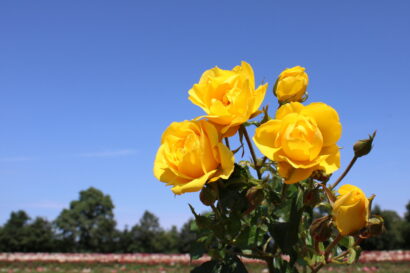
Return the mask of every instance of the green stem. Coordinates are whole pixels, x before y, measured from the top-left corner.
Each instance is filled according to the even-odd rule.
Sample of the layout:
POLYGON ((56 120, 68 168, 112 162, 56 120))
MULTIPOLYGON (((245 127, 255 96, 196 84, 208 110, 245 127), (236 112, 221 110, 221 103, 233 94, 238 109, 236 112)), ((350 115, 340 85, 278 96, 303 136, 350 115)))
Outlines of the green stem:
POLYGON ((325 251, 325 255, 324 253, 325 258, 325 262, 329 261, 328 260, 328 257, 330 254, 332 250, 338 243, 343 237, 342 235, 338 234, 336 238, 329 244, 325 251))
POLYGON ((348 166, 342 174, 336 181, 333 185, 328 188, 331 190, 332 190, 340 183, 350 170, 353 166, 358 158, 357 156, 354 156, 352 160, 351 161, 348 166))
POLYGON ((283 201, 285 198, 287 190, 289 186, 289 184, 287 184, 283 183, 281 194, 281 200, 283 201))
POLYGON ((214 204, 211 204, 211 207, 213 211, 217 217, 222 218, 222 215, 218 209, 216 208, 214 204))
POLYGON ((316 273, 328 262, 328 258, 332 250, 338 243, 343 237, 339 233, 336 238, 329 244, 325 251, 324 256, 325 261, 321 263, 320 263, 312 269, 311 273, 316 273))
POLYGON ((227 137, 224 138, 225 144, 228 148, 229 149, 230 149, 230 145, 229 140, 227 137))
MULTIPOLYGON (((335 258, 335 260, 340 258, 348 254, 350 252, 347 250, 343 252, 339 255, 333 258, 334 260, 335 258)), ((358 238, 355 242, 353 246, 354 247, 360 244, 363 240, 363 238, 358 238)))
POLYGON ((257 161, 257 157, 254 150, 251 140, 247 131, 246 127, 242 126, 241 128, 244 135, 250 151, 254 164, 255 169, 257 173, 258 179, 261 179, 260 166, 259 166, 257 161))

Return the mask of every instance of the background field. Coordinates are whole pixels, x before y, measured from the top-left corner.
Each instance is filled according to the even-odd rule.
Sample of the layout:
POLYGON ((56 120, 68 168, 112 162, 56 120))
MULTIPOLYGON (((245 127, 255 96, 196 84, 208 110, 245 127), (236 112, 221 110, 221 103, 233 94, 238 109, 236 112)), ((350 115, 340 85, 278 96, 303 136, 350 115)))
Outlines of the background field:
MULTIPOLYGON (((41 272, 46 273, 58 273, 62 272, 67 273, 118 273, 122 272, 127 273, 189 273, 193 267, 185 265, 163 266, 165 265, 143 265, 121 264, 61 264, 55 263, 51 264, 37 263, 0 263, 0 272, 15 273, 41 272)), ((343 272, 347 273, 366 272, 391 273, 405 273, 410 272, 410 263, 395 263, 386 262, 382 263, 359 264, 348 266, 328 266, 319 272, 343 272)), ((246 266, 250 273, 263 273, 267 272, 264 266, 259 264, 247 264, 246 266)))

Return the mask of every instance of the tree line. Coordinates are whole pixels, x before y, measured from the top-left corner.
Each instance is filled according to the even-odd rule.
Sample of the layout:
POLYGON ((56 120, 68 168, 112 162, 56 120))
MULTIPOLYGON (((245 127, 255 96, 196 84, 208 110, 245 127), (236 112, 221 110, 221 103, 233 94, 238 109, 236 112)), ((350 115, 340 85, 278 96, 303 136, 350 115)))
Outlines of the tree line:
POLYGON ((25 211, 21 210, 11 213, 9 219, 0 229, 0 252, 83 252, 106 253, 134 253, 138 252, 149 253, 187 253, 189 245, 196 239, 195 233, 190 231, 191 220, 184 224, 179 230, 174 226, 168 230, 161 228, 158 217, 146 210, 139 222, 130 228, 126 228, 122 230, 117 229, 113 213, 114 205, 109 195, 105 195, 98 189, 92 187, 80 192, 78 200, 71 201, 68 209, 63 209, 56 219, 51 222, 39 216, 32 220, 25 211))
MULTIPOLYGON (((167 230, 160 226, 158 217, 146 210, 139 222, 130 228, 119 230, 116 226, 113 212, 114 206, 110 196, 104 194, 98 189, 92 187, 79 193, 79 199, 71 202, 69 208, 63 210, 53 222, 41 217, 31 219, 25 211, 21 210, 11 213, 9 219, 0 229, 0 252, 83 252, 106 253, 188 253, 196 240, 196 233, 190 229, 194 220, 190 220, 179 229, 175 226, 167 230)), ((410 249, 410 202, 406 206, 407 211, 404 218, 400 217, 395 211, 383 210, 378 206, 374 206, 373 213, 382 216, 385 221, 386 231, 381 236, 365 240, 362 244, 362 248, 368 250, 410 249)))

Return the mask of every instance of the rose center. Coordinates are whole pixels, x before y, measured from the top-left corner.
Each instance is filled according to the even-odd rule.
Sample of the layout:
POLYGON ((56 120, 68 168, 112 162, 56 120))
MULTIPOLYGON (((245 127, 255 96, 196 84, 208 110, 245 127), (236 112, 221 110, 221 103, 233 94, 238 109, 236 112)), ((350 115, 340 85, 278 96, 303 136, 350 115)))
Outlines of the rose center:
POLYGON ((311 161, 316 158, 319 154, 322 148, 323 144, 323 137, 319 129, 316 124, 311 118, 303 116, 299 116, 295 121, 291 122, 284 128, 283 133, 281 139, 282 147, 286 155, 291 159, 298 161, 311 161))

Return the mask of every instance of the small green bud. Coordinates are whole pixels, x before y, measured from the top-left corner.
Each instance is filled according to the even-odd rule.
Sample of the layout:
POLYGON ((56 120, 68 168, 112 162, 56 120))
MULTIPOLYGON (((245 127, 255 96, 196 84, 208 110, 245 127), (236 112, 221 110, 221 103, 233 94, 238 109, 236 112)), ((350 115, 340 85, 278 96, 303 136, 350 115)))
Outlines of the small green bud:
POLYGON ((322 242, 327 241, 330 237, 332 233, 332 218, 330 215, 315 219, 311 225, 310 229, 310 233, 314 240, 318 242, 322 242))
POLYGON ((201 190, 200 195, 200 199, 203 204, 207 206, 210 206, 214 204, 218 197, 216 192, 210 187, 205 187, 201 190))
POLYGON ((371 136, 370 134, 368 139, 366 139, 360 140, 355 143, 353 147, 355 154, 356 157, 361 157, 371 152, 372 146, 373 141, 376 135, 376 130, 371 136))
POLYGON ((305 206, 310 207, 314 207, 321 202, 321 192, 320 190, 315 188, 316 189, 307 190, 304 195, 303 201, 305 206))

